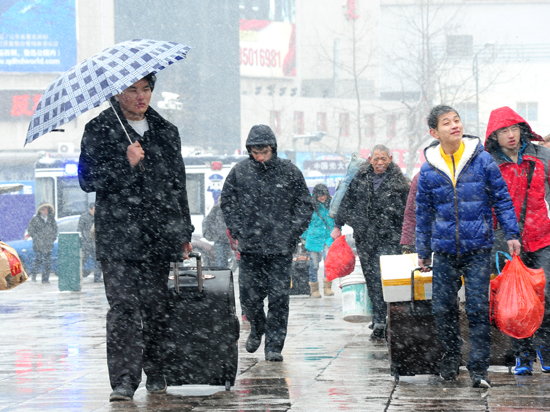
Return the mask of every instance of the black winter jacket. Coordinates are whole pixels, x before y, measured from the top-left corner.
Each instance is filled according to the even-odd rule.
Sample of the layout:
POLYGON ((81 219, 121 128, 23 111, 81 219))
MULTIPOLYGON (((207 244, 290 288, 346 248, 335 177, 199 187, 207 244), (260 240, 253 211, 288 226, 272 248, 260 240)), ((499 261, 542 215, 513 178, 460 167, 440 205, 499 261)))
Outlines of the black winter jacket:
POLYGON ((28 234, 33 240, 33 250, 38 252, 49 253, 53 250, 53 245, 58 235, 58 229, 55 217, 53 206, 48 204, 43 203, 38 207, 36 215, 30 220, 28 227, 28 234), (44 207, 48 207, 48 217, 46 222, 40 215, 40 210, 44 207))
POLYGON ((276 137, 268 126, 261 125, 252 127, 246 145, 249 152, 249 159, 244 160, 233 167, 226 179, 223 187, 221 208, 231 236, 239 241, 239 250, 242 252, 268 254, 293 253, 301 235, 308 226, 313 210, 310 194, 301 171, 288 160, 278 158, 276 137), (255 161, 250 151, 251 146, 270 145, 273 151, 271 159, 262 163, 255 161))
POLYGON ((386 244, 399 245, 407 199, 410 188, 403 174, 397 165, 390 163, 386 172, 387 175, 375 192, 373 188, 373 182, 374 168, 367 162, 362 164, 359 170, 351 182, 345 194, 335 219, 335 224, 340 226, 347 224, 354 229, 354 238, 365 246, 386 244))
POLYGON ((191 241, 193 229, 190 217, 186 187, 185 167, 182 159, 180 138, 176 127, 164 119, 150 107, 145 114, 150 129, 141 137, 127 122, 117 102, 113 102, 115 108, 133 142, 139 141, 145 153, 143 164, 145 171, 141 171, 139 166, 132 168, 126 154, 129 142, 111 107, 86 124, 81 146, 79 173, 80 187, 87 192, 96 192, 95 228, 96 238, 96 255, 98 260, 171 261, 182 256, 182 243, 191 241))

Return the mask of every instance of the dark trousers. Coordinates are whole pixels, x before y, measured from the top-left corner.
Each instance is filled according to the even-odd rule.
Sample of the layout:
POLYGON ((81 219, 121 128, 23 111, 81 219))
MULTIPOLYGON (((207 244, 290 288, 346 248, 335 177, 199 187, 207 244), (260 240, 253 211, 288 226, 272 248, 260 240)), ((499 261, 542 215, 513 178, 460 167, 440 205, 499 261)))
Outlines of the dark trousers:
POLYGON ((96 260, 95 249, 94 247, 88 248, 84 248, 83 246, 82 251, 82 268, 90 257, 93 259, 94 263, 94 280, 97 281, 101 280, 101 267, 100 263, 96 260))
POLYGON ((380 255, 392 255, 401 254, 401 245, 384 244, 376 245, 356 241, 356 246, 366 283, 368 294, 373 306, 373 323, 386 323, 387 311, 387 304, 383 298, 380 264, 380 255))
POLYGON ((458 256, 447 254, 435 254, 433 264, 433 311, 441 343, 446 353, 451 356, 460 354, 462 343, 459 330, 459 311, 457 297, 458 291, 462 285, 461 276, 464 277, 466 297, 465 307, 469 325, 470 354, 467 367, 471 371, 483 372, 488 369, 490 358, 490 344, 491 340, 489 314, 489 290, 491 270, 491 251, 484 251, 477 253, 470 253, 458 256))
POLYGON ((49 277, 51 270, 51 259, 52 251, 47 252, 35 251, 35 258, 31 274, 32 277, 35 278, 38 272, 40 267, 42 267, 42 282, 46 282, 49 281, 49 277))
POLYGON ((251 333, 260 334, 265 334, 265 352, 282 352, 287 332, 289 309, 289 297, 292 261, 292 254, 285 254, 267 255, 242 252, 241 255, 239 277, 240 298, 242 309, 251 325, 251 333), (268 311, 266 316, 264 309, 264 299, 268 297, 268 311))
POLYGON ((167 338, 167 314, 169 262, 101 261, 102 265, 106 295, 110 308, 107 314, 107 359, 111 385, 113 389, 120 385, 127 385, 136 390, 141 380, 142 368, 148 376, 163 376, 163 359, 167 338))
POLYGON ((545 289, 545 312, 542 324, 532 337, 521 339, 513 339, 514 348, 516 352, 516 356, 520 356, 524 358, 534 360, 536 356, 536 350, 542 347, 550 347, 550 281, 547 279, 550 274, 550 246, 531 252, 522 252, 520 256, 525 265, 530 268, 543 268, 545 274, 547 278, 545 289))
POLYGON ((230 260, 232 250, 229 242, 217 241, 214 243, 215 261, 215 266, 220 267, 229 267, 229 258, 230 260))

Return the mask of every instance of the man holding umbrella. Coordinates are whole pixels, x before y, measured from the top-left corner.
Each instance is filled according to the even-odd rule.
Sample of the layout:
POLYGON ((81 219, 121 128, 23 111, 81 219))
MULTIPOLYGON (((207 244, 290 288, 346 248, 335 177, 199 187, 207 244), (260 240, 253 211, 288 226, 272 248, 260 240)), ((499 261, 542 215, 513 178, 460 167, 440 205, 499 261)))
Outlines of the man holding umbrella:
POLYGON ((185 256, 192 250, 190 242, 193 230, 188 205, 185 168, 181 155, 180 138, 176 127, 161 117, 149 104, 156 79, 153 73, 138 81, 111 99, 113 107, 104 111, 86 125, 81 146, 79 177, 81 188, 87 192, 96 192, 95 226, 96 232, 96 253, 102 267, 107 298, 110 306, 107 316, 107 357, 112 391, 110 401, 131 400, 141 380, 142 368, 147 376, 146 389, 151 393, 164 393, 166 389, 163 367, 167 327, 165 318, 168 294, 167 285, 170 262, 185 256), (129 144, 128 137, 134 142, 129 144))

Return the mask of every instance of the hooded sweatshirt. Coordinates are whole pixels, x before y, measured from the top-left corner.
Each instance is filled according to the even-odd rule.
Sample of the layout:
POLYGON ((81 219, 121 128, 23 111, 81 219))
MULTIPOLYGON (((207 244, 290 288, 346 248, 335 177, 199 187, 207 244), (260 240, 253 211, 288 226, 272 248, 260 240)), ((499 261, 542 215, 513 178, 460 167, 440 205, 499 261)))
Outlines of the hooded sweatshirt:
POLYGON ((223 187, 221 208, 231 236, 239 241, 239 251, 250 253, 275 254, 293 253, 300 236, 308 226, 313 210, 310 194, 303 176, 299 169, 288 160, 278 158, 276 137, 268 126, 258 125, 251 128, 246 144, 250 158, 242 161, 233 167, 226 179, 223 187), (271 158, 263 163, 255 160, 251 153, 252 146, 269 146, 273 149, 271 158))
POLYGON ((519 220, 525 197, 528 194, 524 228, 522 236, 522 244, 524 251, 533 252, 550 245, 550 222, 549 213, 550 191, 549 171, 550 157, 550 149, 543 146, 535 145, 531 142, 543 140, 540 136, 533 132, 529 124, 518 114, 507 106, 492 110, 489 121, 486 136, 485 149, 492 155, 500 170, 507 184, 509 192, 513 202, 517 219, 519 220), (496 139, 496 133, 498 129, 511 126, 519 123, 521 134, 520 150, 517 163, 505 155, 496 139), (529 191, 527 192, 527 178, 530 166, 534 164, 534 171, 529 191))

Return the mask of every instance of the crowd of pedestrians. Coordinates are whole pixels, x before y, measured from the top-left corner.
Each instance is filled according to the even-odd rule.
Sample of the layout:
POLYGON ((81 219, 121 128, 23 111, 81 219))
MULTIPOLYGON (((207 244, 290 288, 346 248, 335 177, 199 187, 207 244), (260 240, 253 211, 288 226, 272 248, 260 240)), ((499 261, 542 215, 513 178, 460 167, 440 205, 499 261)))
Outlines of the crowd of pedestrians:
MULTIPOLYGON (((468 368, 473 387, 490 387, 487 371, 490 358, 489 287, 492 255, 497 247, 520 255, 528 267, 550 270, 550 150, 522 117, 506 106, 492 111, 484 144, 479 137, 465 135, 458 111, 441 104, 432 109, 426 121, 434 141, 424 150, 426 161, 410 184, 385 145, 375 145, 367 162, 363 163, 350 183, 333 220, 329 214, 331 195, 326 185, 318 184, 311 195, 301 171, 291 162, 278 156, 276 136, 267 125, 252 126, 245 146, 250 156, 233 167, 225 181, 219 202, 204 221, 204 234, 214 242, 218 266, 227 266, 234 244, 240 257, 239 288, 242 309, 251 325, 245 349, 254 354, 265 337, 265 360, 280 363, 288 326, 292 260, 299 240, 303 239, 310 258, 309 283, 312 298, 321 298, 318 270, 333 240, 341 236, 343 225, 351 226, 369 296, 373 304, 372 340, 384 340, 387 332, 387 308, 383 298, 379 256, 418 252, 418 262, 423 271, 433 270, 433 312, 444 353, 439 369, 443 380, 456 380, 462 357, 457 294, 464 278, 470 345, 468 368)), ((164 358, 167 342, 167 311, 169 262, 188 257, 193 229, 187 197, 185 167, 181 156, 179 131, 149 106, 156 79, 150 74, 111 99, 111 106, 86 125, 81 148, 79 178, 83 191, 96 193, 97 202, 79 219, 84 261, 90 256, 97 260, 94 281, 103 279, 110 308, 107 315, 107 358, 112 390, 110 401, 131 400, 144 372, 147 376, 146 389, 151 393, 165 393, 164 358)), ((514 340, 517 374, 531 374, 537 357, 543 372, 550 372, 550 287, 547 283, 545 315, 542 325, 532 337, 514 340)), ((41 267, 43 283, 48 282, 53 244, 58 234, 52 205, 41 204, 28 226, 36 257, 31 273, 33 282, 41 267)), ((323 295, 333 296, 330 282, 323 278, 323 295)))

